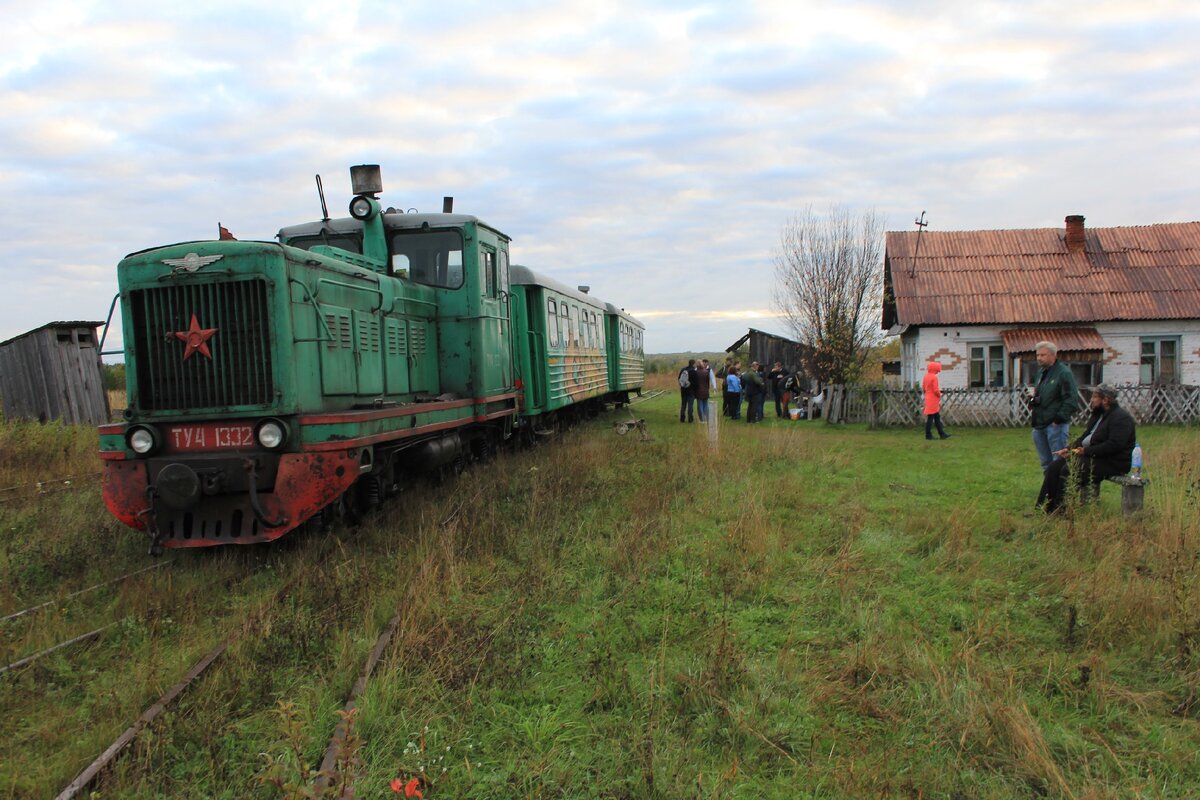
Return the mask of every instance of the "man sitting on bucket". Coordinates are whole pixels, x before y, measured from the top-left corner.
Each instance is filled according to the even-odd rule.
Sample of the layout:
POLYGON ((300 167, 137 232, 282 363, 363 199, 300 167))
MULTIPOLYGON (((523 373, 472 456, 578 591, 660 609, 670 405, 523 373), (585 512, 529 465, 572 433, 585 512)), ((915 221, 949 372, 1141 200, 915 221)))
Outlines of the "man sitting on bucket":
POLYGON ((1044 505, 1046 513, 1054 513, 1062 507, 1069 479, 1073 475, 1079 489, 1081 501, 1098 495, 1100 481, 1109 477, 1126 474, 1131 466, 1132 452, 1136 442, 1136 425, 1130 414, 1117 404, 1117 393, 1112 387, 1102 384, 1094 388, 1091 400, 1092 414, 1084 433, 1069 447, 1054 452, 1055 459, 1046 470, 1037 505, 1044 505))

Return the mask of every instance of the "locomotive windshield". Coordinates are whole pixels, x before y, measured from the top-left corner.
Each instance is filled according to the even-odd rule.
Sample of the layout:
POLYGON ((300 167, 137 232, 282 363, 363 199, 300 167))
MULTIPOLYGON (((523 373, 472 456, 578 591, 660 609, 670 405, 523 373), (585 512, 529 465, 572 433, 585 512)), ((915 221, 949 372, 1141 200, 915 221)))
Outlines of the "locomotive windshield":
POLYGON ((456 289, 463 285, 463 248, 461 232, 455 230, 435 231, 398 231, 393 233, 391 241, 391 266, 393 274, 407 271, 408 277, 418 283, 440 288, 456 289))
POLYGON ((289 240, 285 243, 290 246, 309 251, 313 247, 319 245, 325 245, 345 250, 349 252, 361 254, 362 250, 361 236, 323 233, 322 235, 298 237, 289 240))

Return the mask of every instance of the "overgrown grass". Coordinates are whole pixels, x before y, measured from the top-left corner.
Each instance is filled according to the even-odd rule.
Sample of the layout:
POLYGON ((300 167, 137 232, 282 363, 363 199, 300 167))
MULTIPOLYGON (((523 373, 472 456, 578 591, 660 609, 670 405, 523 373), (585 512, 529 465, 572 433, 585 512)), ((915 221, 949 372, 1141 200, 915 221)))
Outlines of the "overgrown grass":
MULTIPOLYGON (((919 432, 831 428, 819 422, 724 423, 714 452, 699 425, 680 425, 674 392, 632 410, 648 420, 653 443, 610 432, 618 411, 533 452, 507 455, 443 488, 416 488, 354 535, 300 537, 276 547, 175 555, 179 562, 127 589, 3 633, 13 656, 68 633, 65 617, 129 618, 111 636, 0 682, 0 715, 16 725, 0 746, 0 786, 16 797, 56 792, 197 657, 288 579, 296 582, 287 599, 260 617, 214 668, 98 785, 101 796, 242 797, 304 796, 357 670, 387 618, 402 605, 401 625, 354 718, 356 797, 385 796, 392 778, 419 778, 425 797, 948 797, 1189 797, 1200 788, 1198 530, 1197 430, 1153 429, 1140 433, 1153 479, 1142 516, 1122 519, 1115 488, 1065 521, 1032 514, 1040 476, 1027 430, 956 430, 950 442, 925 442, 919 432)), ((85 554, 68 569, 5 561, 5 582, 26 588, 5 598, 1 610, 89 577, 99 554, 136 564, 144 542, 130 533, 98 541, 87 527, 100 521, 98 490, 80 493, 81 514, 35 504, 17 510, 63 528, 61 551, 85 554)))

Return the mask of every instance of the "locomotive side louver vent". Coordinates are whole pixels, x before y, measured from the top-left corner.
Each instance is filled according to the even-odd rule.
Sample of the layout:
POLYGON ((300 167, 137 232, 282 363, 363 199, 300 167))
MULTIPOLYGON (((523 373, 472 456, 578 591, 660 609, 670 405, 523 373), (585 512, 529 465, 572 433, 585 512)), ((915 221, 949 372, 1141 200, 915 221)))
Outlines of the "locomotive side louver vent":
POLYGON ((325 317, 332 337, 327 343, 327 348, 331 350, 339 348, 352 349, 351 319, 348 313, 327 313, 325 317))
POLYGON ((358 317, 358 343, 360 352, 370 352, 375 353, 379 352, 379 323, 378 319, 370 317, 358 317))
POLYGON ((139 403, 144 410, 187 409, 269 404, 274 398, 266 285, 261 278, 213 284, 174 285, 130 291, 137 361, 139 403), (193 352, 186 359, 188 334, 193 317, 197 322, 197 328, 213 332, 204 339, 209 353, 193 352))
POLYGON ((412 356, 423 356, 426 352, 426 332, 424 327, 419 324, 410 324, 410 351, 412 356))

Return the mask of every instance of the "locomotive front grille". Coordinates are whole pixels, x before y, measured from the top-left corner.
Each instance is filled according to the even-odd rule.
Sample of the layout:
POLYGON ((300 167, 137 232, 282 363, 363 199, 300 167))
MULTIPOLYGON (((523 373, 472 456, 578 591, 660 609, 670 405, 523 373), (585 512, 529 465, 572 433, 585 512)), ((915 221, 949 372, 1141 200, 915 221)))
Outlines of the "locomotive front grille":
POLYGON ((268 320, 266 283, 262 278, 216 283, 165 286, 130 291, 137 364, 139 406, 146 410, 205 408, 270 404, 274 394, 268 320))

